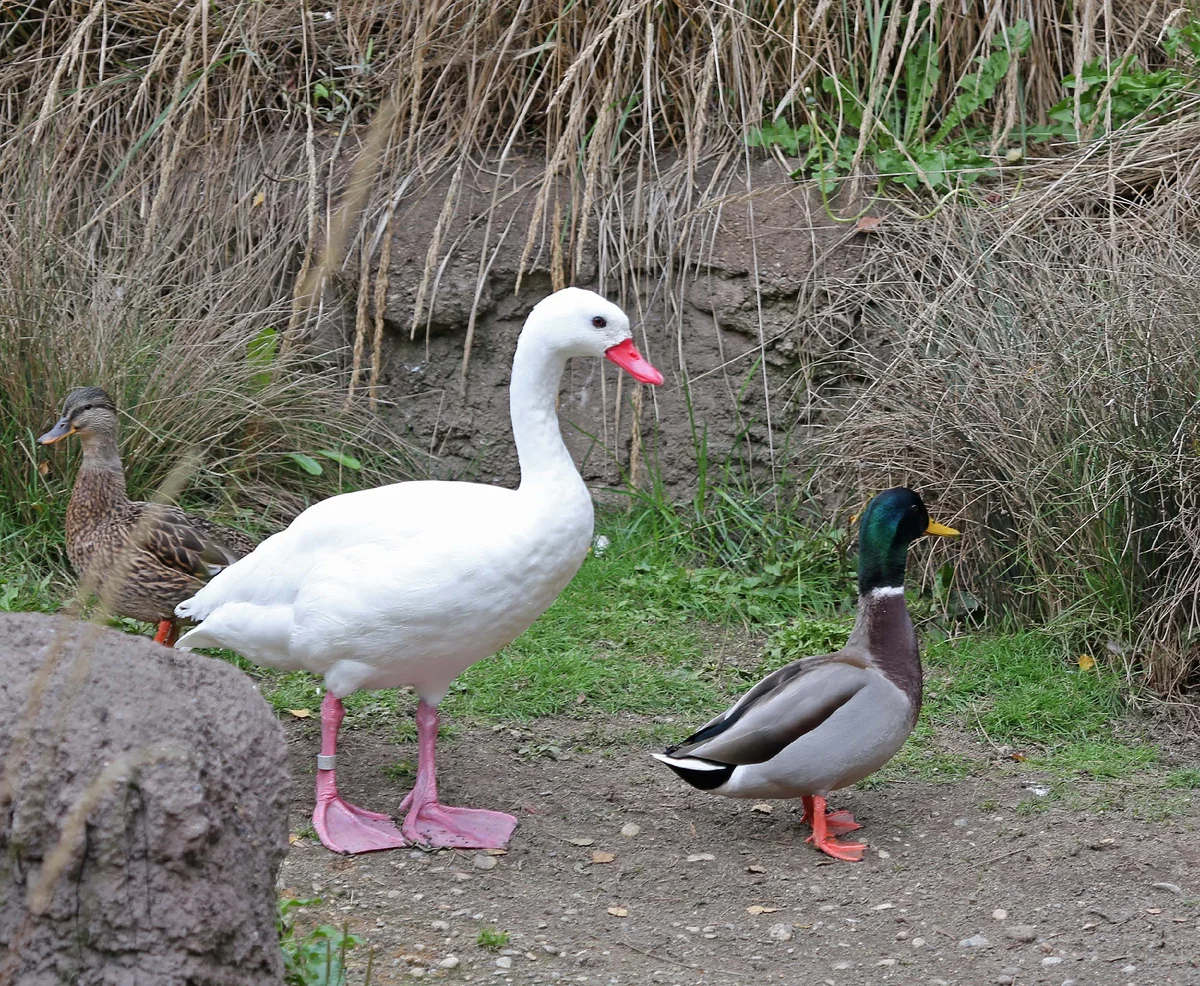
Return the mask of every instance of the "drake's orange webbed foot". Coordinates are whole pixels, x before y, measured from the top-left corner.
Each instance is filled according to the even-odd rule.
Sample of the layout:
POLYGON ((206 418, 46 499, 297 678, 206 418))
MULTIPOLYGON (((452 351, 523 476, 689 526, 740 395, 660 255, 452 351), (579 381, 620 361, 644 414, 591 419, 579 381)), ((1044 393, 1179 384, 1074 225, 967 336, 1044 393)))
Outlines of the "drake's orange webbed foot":
POLYGON ((806 840, 830 856, 847 861, 861 861, 867 844, 861 843, 839 842, 833 837, 862 827, 847 810, 827 813, 825 798, 820 796, 806 796, 802 798, 805 810, 803 820, 811 824, 813 832, 806 840))

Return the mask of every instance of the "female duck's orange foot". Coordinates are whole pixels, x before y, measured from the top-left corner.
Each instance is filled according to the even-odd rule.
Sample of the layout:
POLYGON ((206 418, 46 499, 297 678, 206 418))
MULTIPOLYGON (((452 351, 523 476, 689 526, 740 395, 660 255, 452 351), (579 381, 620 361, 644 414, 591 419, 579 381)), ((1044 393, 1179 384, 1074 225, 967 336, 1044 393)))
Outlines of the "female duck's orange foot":
POLYGON ((828 855, 847 861, 861 861, 866 845, 862 843, 847 843, 839 842, 832 837, 861 827, 849 812, 841 811, 827 814, 825 798, 821 796, 804 796, 803 800, 805 811, 805 820, 811 822, 813 833, 806 841, 812 843, 828 855))
POLYGON ((168 647, 173 647, 177 634, 177 627, 175 621, 170 619, 166 619, 159 622, 156 634, 153 641, 168 647))

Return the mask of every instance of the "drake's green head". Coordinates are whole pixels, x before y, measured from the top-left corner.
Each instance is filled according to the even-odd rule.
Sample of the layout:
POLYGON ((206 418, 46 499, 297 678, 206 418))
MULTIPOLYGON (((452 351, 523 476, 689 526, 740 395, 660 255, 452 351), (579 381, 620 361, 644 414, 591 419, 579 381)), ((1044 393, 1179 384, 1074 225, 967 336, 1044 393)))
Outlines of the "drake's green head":
POLYGON ((932 521, 920 496, 915 491, 901 487, 884 491, 871 500, 861 515, 859 538, 859 593, 864 596, 874 589, 903 586, 908 548, 911 542, 926 534, 951 537, 960 533, 956 530, 932 521))

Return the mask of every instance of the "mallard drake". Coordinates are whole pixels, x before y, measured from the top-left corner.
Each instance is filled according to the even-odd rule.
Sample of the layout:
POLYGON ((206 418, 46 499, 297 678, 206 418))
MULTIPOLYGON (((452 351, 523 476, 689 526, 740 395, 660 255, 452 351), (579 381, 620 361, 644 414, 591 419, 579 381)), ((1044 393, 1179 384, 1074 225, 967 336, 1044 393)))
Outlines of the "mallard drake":
POLYGON ((311 507, 248 557, 226 569, 175 612, 199 624, 181 637, 178 646, 225 646, 262 665, 323 674, 326 691, 321 708, 322 743, 318 759, 313 827, 326 847, 344 853, 393 848, 409 843, 458 848, 501 848, 510 838, 517 819, 500 811, 442 806, 437 793, 435 755, 439 704, 460 672, 512 642, 550 606, 584 561, 593 535, 593 502, 562 439, 555 401, 568 358, 606 357, 643 383, 660 384, 663 376, 638 353, 624 312, 593 292, 569 287, 542 300, 531 310, 518 340, 510 382, 510 412, 522 480, 517 490, 466 482, 406 482, 335 496, 311 507), (387 814, 361 809, 339 797, 335 775, 337 735, 344 712, 341 699, 354 691, 412 685, 417 693, 418 768, 414 787, 400 807, 404 817, 398 828, 387 814))
POLYGON ((87 387, 72 390, 65 399, 61 418, 52 429, 38 438, 40 445, 51 445, 74 435, 81 439, 83 455, 66 514, 66 543, 68 558, 81 582, 90 582, 110 613, 159 624, 155 640, 169 646, 175 635, 174 607, 195 593, 208 579, 255 548, 255 540, 243 533, 168 505, 129 500, 118 445, 119 430, 116 406, 111 397, 101 388, 87 387), (123 574, 114 586, 114 573, 123 574))
POLYGON ((860 517, 859 600, 855 625, 844 648, 832 654, 801 658, 773 672, 744 694, 733 706, 674 747, 654 756, 695 788, 737 798, 801 798, 812 835, 807 839, 827 854, 843 860, 861 861, 864 843, 839 842, 833 837, 861 828, 848 811, 826 812, 826 795, 873 774, 898 751, 916 724, 922 701, 922 673, 916 636, 904 599, 903 585, 909 544, 922 535, 955 536, 960 532, 930 520, 921 496, 907 488, 893 488, 873 498, 860 517))

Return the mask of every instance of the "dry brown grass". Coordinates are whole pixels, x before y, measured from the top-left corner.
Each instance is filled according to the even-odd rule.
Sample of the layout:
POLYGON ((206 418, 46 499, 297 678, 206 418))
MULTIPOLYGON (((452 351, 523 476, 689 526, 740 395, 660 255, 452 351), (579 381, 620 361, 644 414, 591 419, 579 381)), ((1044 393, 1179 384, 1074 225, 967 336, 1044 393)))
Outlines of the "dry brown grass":
MULTIPOLYGON (((703 206, 730 191, 734 170, 746 159, 745 134, 764 120, 803 104, 802 90, 827 75, 861 78, 866 106, 878 108, 896 89, 919 3, 752 2, 615 0, 602 4, 360 0, 327 4, 264 4, 245 0, 42 3, 6 6, 0 18, 0 43, 9 55, 0 71, 0 115, 12 136, 0 151, 0 168, 36 159, 54 190, 54 208, 71 210, 100 245, 119 229, 111 210, 120 202, 137 202, 136 233, 150 252, 162 253, 166 216, 201 178, 209 186, 189 232, 218 243, 270 236, 288 247, 287 264, 255 265, 273 297, 296 290, 292 332, 303 336, 323 280, 347 258, 379 259, 387 217, 414 184, 437 175, 451 176, 443 213, 443 230, 458 207, 464 183, 484 162, 494 174, 495 198, 513 193, 502 177, 506 160, 518 154, 543 161, 532 220, 524 230, 488 230, 480 271, 506 234, 523 241, 526 264, 539 257, 562 283, 573 281, 591 241, 597 241, 602 287, 632 293, 631 258, 666 277, 704 249, 703 206)), ((981 115, 1001 121, 1036 118, 1062 97, 1061 80, 1091 58, 1135 52, 1148 63, 1162 57, 1154 42, 1175 6, 1154 2, 1064 5, 1046 0, 1008 0, 990 4, 936 4, 941 70, 933 102, 950 103, 957 82, 1002 30, 1022 17, 1034 25, 1031 51, 981 115)), ((364 304, 358 320, 358 362, 373 393, 379 368, 364 344, 381 331, 380 305, 364 304)), ((433 235, 412 329, 421 327, 437 269, 452 245, 433 235)), ((379 297, 387 286, 377 282, 362 289, 379 297)))
POLYGON ((1180 229, 1193 229, 1197 210, 1166 209, 1156 220, 1152 202, 1134 215, 1057 215, 1054 222, 1021 229, 1006 212, 947 212, 922 225, 894 223, 879 236, 869 274, 843 287, 862 298, 873 347, 850 355, 841 369, 870 382, 837 424, 816 437, 826 479, 868 490, 904 483, 931 491, 939 513, 961 521, 965 536, 958 560, 958 583, 984 598, 994 612, 1015 611, 1057 625, 1074 640, 1164 692, 1192 683, 1200 665, 1196 635, 1200 566, 1200 359, 1196 328, 1200 304, 1200 248, 1180 229))

